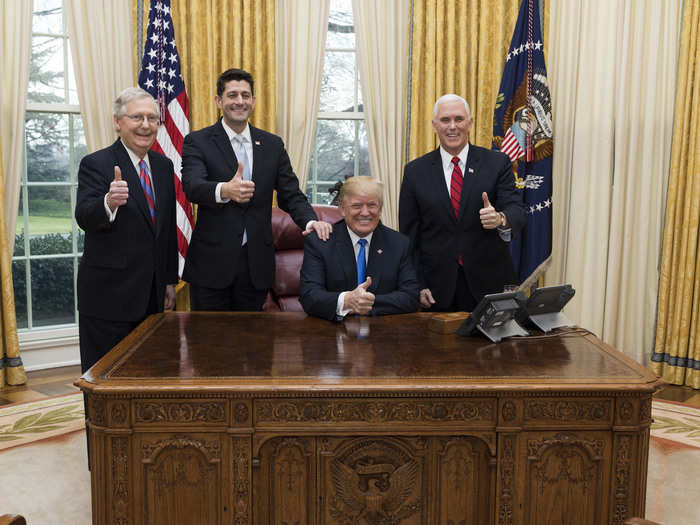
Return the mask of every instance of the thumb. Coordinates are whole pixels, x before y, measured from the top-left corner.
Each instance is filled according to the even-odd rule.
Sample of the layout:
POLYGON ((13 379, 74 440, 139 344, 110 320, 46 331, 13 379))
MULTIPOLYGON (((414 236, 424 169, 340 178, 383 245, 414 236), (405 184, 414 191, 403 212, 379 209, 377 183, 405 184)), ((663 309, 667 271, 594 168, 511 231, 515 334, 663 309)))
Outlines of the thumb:
POLYGON ((357 287, 365 291, 368 289, 371 284, 371 277, 369 276, 367 276, 366 280, 361 284, 357 287))
POLYGON ((114 168, 114 181, 121 181, 122 179, 122 175, 119 166, 115 165, 114 168))
POLYGON ((234 178, 242 179, 244 166, 243 167, 243 163, 239 161, 238 164, 237 170, 234 176, 234 178))
POLYGON ((484 206, 484 208, 487 208, 492 206, 488 198, 488 196, 486 192, 483 192, 482 194, 482 198, 484 206))

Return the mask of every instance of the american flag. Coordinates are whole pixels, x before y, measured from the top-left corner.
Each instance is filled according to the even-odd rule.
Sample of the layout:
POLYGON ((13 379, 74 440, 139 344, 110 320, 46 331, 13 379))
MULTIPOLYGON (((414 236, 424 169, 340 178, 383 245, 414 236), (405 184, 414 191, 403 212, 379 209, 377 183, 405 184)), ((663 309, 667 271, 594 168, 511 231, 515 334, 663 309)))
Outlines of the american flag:
POLYGON ((191 202, 186 199, 181 183, 182 149, 184 137, 189 133, 189 103, 181 71, 170 8, 170 0, 160 0, 151 2, 145 49, 138 81, 139 86, 150 93, 159 102, 161 118, 156 140, 152 148, 170 158, 174 165, 174 181, 177 204, 176 215, 179 259, 178 270, 181 277, 194 222, 191 202))
POLYGON ((493 149, 498 149, 509 156, 513 164, 516 187, 522 188, 528 216, 527 224, 520 233, 513 236, 510 246, 513 259, 521 283, 525 286, 531 286, 546 268, 551 258, 552 244, 552 162, 553 144, 551 100, 547 79, 541 30, 538 0, 522 0, 511 43, 507 55, 494 113, 493 149))

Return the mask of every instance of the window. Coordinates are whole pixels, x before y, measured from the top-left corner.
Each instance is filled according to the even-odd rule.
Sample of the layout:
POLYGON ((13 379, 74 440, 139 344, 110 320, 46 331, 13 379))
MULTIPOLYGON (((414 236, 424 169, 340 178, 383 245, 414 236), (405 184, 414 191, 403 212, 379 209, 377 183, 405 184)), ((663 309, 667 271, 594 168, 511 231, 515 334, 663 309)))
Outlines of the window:
POLYGON ((18 329, 30 330, 41 327, 75 325, 77 309, 75 287, 78 264, 83 247, 83 234, 73 219, 77 181, 78 162, 87 153, 63 12, 63 0, 35 0, 34 5, 30 70, 25 128, 24 170, 22 174, 12 267, 18 329))
POLYGON ((306 191, 311 203, 328 204, 335 197, 328 192, 338 181, 344 181, 347 177, 359 175, 370 175, 367 137, 356 57, 356 44, 351 0, 331 0, 317 127, 306 191))

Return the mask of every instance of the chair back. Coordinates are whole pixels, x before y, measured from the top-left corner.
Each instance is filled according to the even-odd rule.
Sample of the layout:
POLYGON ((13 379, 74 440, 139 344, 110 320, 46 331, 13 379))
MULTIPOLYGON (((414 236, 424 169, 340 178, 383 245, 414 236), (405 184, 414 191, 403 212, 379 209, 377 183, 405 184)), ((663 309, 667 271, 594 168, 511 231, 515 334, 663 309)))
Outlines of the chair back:
MULTIPOLYGON (((275 249, 275 262, 276 268, 275 281, 263 307, 264 311, 303 311, 298 299, 300 291, 300 271, 303 259, 304 236, 301 231, 286 212, 278 208, 272 208, 272 230, 275 249)), ((320 205, 313 206, 319 220, 333 223, 342 218, 342 214, 336 206, 320 205)))

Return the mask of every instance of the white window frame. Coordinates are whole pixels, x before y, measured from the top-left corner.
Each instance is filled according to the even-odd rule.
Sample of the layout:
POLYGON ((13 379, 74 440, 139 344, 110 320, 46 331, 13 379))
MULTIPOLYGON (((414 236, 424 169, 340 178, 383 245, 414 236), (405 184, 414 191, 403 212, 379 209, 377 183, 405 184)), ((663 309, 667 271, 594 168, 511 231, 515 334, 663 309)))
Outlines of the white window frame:
MULTIPOLYGON (((54 365, 75 364, 74 348, 78 343, 77 310, 77 299, 76 286, 78 261, 82 254, 77 247, 79 230, 76 221, 72 217, 72 252, 62 254, 31 255, 29 234, 29 189, 33 187, 70 187, 71 213, 75 208, 77 184, 77 175, 71 167, 78 165, 73 146, 76 142, 73 120, 68 118, 69 165, 71 169, 70 180, 66 181, 44 182, 28 181, 26 147, 26 136, 23 149, 23 171, 20 186, 22 190, 22 216, 17 216, 24 224, 24 255, 12 256, 11 261, 25 261, 25 272, 27 327, 17 329, 21 351, 33 350, 71 348, 71 353, 58 359, 69 359, 65 362, 52 363, 54 365), (31 261, 43 259, 59 259, 62 258, 73 258, 73 303, 76 322, 57 325, 34 326, 33 319, 31 269, 31 261)), ((69 53, 69 39, 66 28, 65 16, 62 16, 62 32, 58 34, 32 31, 32 40, 36 37, 63 38, 64 89, 65 101, 70 100, 71 80, 68 75, 69 53)), ((41 103, 28 100, 26 106, 26 113, 45 113, 75 115, 82 118, 79 104, 59 103, 41 103)), ((24 368, 30 369, 43 368, 43 366, 29 366, 24 368)))
MULTIPOLYGON (((341 53, 351 53, 354 55, 355 71, 353 83, 353 112, 326 111, 319 111, 317 118, 317 123, 322 120, 339 121, 365 121, 365 116, 364 111, 358 111, 358 106, 360 91, 359 69, 357 66, 357 46, 353 47, 326 47, 324 54, 324 63, 328 53, 338 52, 341 53)), ((319 204, 318 198, 319 194, 324 194, 338 181, 323 181, 318 179, 318 163, 317 144, 316 137, 314 137, 314 143, 306 190, 306 194, 311 196, 311 204, 319 204)), ((359 152, 359 125, 355 122, 355 133, 353 146, 354 176, 360 175, 359 170, 360 157, 359 152)), ((354 12, 353 14, 353 25, 354 23, 354 12)))

